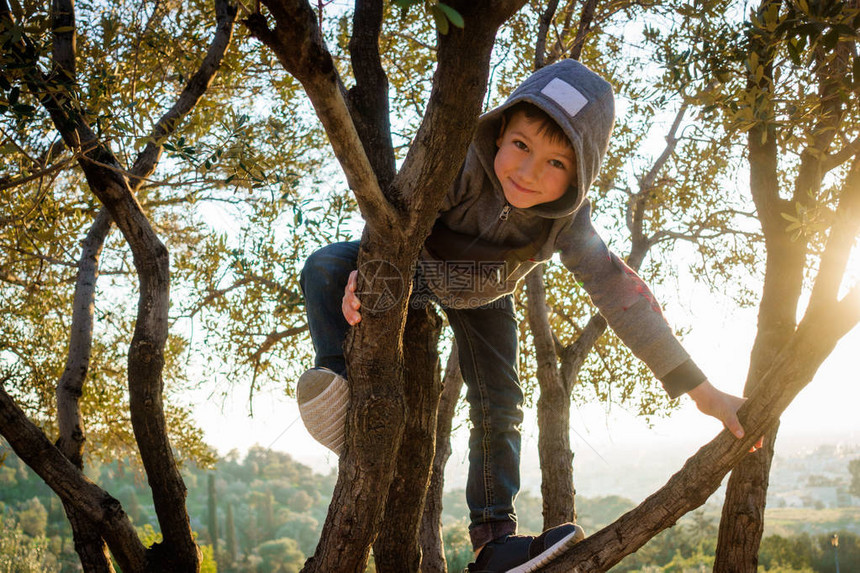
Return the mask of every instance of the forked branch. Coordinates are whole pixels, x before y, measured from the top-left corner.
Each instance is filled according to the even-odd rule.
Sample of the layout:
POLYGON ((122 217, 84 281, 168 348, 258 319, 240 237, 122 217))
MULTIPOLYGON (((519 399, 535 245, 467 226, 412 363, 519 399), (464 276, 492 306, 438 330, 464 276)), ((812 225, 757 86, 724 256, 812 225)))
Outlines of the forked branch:
POLYGON ((271 30, 265 16, 259 13, 253 14, 244 21, 253 34, 273 51, 286 70, 302 84, 328 136, 334 152, 355 195, 362 215, 369 227, 387 231, 400 229, 399 216, 385 197, 347 106, 345 89, 329 52, 322 38, 314 12, 306 0, 266 0, 264 3, 275 19, 275 27, 271 30))

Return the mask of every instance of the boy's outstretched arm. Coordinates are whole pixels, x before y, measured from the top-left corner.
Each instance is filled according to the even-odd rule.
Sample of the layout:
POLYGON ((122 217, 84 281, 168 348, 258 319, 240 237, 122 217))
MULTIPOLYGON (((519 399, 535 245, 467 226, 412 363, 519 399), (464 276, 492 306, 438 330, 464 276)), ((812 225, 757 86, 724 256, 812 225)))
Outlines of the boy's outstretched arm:
MULTIPOLYGON (((709 381, 706 380, 694 388, 688 391, 688 395, 692 398, 700 411, 721 421, 726 428, 739 439, 744 437, 744 430, 737 416, 737 412, 747 399, 723 392, 714 387, 709 381)), ((763 446, 761 438, 752 449, 753 451, 763 446)))
POLYGON ((359 311, 361 304, 355 293, 357 282, 358 271, 352 271, 349 276, 344 292, 342 303, 342 308, 343 316, 349 324, 354 326, 362 320, 359 311))

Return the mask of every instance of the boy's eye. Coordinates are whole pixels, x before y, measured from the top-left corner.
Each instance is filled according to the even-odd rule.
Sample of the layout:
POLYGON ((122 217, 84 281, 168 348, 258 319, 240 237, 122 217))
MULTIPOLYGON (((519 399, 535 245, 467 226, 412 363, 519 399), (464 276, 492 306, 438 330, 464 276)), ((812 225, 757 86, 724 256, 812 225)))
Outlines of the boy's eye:
POLYGON ((524 150, 528 150, 528 149, 527 145, 523 142, 519 140, 513 140, 513 145, 519 149, 524 150))
POLYGON ((556 159, 553 159, 549 161, 550 165, 559 169, 566 169, 566 165, 561 161, 556 159))

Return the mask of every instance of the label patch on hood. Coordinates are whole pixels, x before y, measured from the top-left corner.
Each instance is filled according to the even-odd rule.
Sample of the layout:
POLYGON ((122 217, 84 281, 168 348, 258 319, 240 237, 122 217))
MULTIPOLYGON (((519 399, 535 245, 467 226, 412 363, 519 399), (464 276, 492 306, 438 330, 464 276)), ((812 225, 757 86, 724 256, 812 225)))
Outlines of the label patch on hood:
POLYGON ((589 103, 587 98, 578 90, 573 86, 559 78, 554 78, 540 91, 562 107, 570 117, 574 117, 580 111, 589 103))

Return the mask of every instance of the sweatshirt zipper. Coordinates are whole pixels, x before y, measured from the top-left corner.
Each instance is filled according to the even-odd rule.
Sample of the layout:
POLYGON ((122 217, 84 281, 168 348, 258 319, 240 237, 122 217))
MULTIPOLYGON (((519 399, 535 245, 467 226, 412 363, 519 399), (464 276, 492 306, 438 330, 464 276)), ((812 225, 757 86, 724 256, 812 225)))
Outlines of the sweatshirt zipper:
POLYGON ((502 221, 506 221, 512 209, 512 207, 510 204, 506 203, 501 212, 499 216, 499 220, 502 221))

